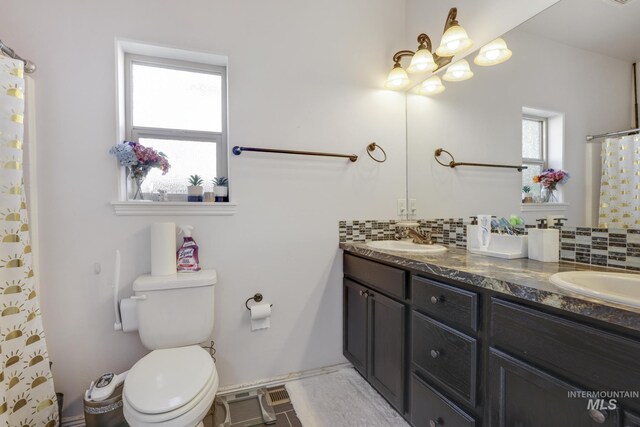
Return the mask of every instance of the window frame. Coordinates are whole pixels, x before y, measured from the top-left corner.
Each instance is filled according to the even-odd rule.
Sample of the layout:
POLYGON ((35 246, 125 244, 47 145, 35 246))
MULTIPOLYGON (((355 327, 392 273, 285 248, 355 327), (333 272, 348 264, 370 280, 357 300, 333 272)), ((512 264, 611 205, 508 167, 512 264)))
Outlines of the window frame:
MULTIPOLYGON (((223 66, 172 59, 162 57, 125 53, 124 58, 124 102, 125 136, 127 140, 138 142, 140 138, 205 142, 216 142, 216 175, 228 177, 228 163, 227 154, 228 150, 227 125, 228 104, 227 95, 227 67, 223 66), (221 132, 187 130, 183 129, 164 128, 133 126, 132 74, 134 65, 142 65, 175 70, 196 72, 217 75, 221 76, 221 132)), ((169 196, 179 197, 184 195, 170 192, 169 196)))
MULTIPOLYGON (((521 123, 526 120, 538 122, 542 124, 541 129, 541 156, 538 158, 530 158, 522 157, 522 161, 523 165, 538 165, 542 166, 543 170, 547 168, 548 160, 547 156, 548 152, 548 118, 544 117, 536 116, 528 114, 523 114, 521 118, 521 123)), ((524 142, 521 136, 521 149, 524 142)))

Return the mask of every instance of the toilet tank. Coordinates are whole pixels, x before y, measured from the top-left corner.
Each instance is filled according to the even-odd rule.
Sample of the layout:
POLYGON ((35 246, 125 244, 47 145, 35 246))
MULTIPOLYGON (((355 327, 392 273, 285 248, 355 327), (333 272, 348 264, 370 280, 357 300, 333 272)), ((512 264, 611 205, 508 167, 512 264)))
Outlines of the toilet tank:
POLYGON ((210 339, 213 331, 214 319, 214 287, 217 281, 216 270, 202 270, 194 273, 180 273, 168 276, 158 276, 144 275, 137 278, 133 284, 133 290, 137 301, 138 331, 143 345, 149 350, 178 347, 202 343, 210 339))

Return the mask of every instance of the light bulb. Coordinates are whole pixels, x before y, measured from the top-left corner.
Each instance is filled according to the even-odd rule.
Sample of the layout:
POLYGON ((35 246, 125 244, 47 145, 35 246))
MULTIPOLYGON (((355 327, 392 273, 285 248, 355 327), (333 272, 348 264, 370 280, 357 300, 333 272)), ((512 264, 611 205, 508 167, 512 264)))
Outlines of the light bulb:
POLYGON ((445 31, 442 37, 441 43, 436 52, 437 55, 441 57, 450 57, 468 50, 473 44, 472 40, 470 40, 465 30, 460 25, 453 25, 445 31))
POLYGON ((482 47, 474 60, 474 64, 482 66, 490 66, 499 64, 504 62, 511 58, 512 52, 508 48, 505 41, 501 38, 499 38, 482 47))
POLYGON ((464 59, 462 59, 453 64, 448 67, 443 79, 447 81, 457 82, 466 80, 472 78, 474 74, 471 70, 468 62, 464 59))
POLYGON ((410 82, 409 78, 406 71, 399 65, 401 64, 396 63, 391 71, 388 76, 385 86, 388 89, 398 90, 402 89, 407 86, 410 82))
POLYGON ((413 56, 410 64, 407 70, 409 73, 422 72, 426 71, 430 72, 435 70, 437 66, 433 58, 433 54, 428 49, 424 48, 418 50, 413 56))
POLYGON ((442 82, 438 76, 433 76, 423 82, 420 89, 419 93, 423 95, 435 95, 441 93, 446 89, 442 82))

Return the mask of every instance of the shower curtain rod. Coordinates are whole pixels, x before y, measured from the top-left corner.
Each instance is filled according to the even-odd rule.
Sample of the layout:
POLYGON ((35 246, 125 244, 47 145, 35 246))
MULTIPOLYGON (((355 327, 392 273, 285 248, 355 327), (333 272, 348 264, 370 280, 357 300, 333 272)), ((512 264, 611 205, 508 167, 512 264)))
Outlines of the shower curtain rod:
POLYGON ((612 132, 603 134, 595 135, 587 135, 586 137, 586 141, 589 142, 593 140, 608 137, 612 137, 630 135, 640 133, 640 128, 635 128, 637 129, 633 129, 622 131, 612 132))
POLYGON ((24 62, 24 71, 27 73, 33 73, 36 69, 36 65, 32 61, 24 59, 17 54, 16 54, 14 50, 9 47, 0 40, 0 49, 3 53, 12 58, 20 60, 24 62))

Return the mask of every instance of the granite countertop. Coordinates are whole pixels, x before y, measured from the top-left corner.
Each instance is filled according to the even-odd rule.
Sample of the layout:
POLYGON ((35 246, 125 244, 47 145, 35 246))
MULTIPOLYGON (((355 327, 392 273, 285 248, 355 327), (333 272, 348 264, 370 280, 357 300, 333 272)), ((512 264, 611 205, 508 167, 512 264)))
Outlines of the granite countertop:
POLYGON ((472 254, 461 248, 448 247, 446 253, 429 255, 374 249, 363 243, 340 243, 340 248, 350 253, 393 264, 420 272, 454 280, 563 310, 637 331, 640 331, 640 311, 633 308, 580 296, 575 296, 556 287, 548 281, 550 276, 558 272, 581 270, 610 271, 620 272, 620 270, 570 262, 548 263, 527 259, 503 259, 472 254))

